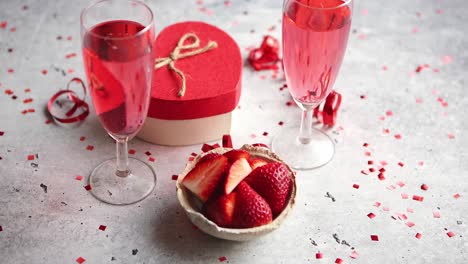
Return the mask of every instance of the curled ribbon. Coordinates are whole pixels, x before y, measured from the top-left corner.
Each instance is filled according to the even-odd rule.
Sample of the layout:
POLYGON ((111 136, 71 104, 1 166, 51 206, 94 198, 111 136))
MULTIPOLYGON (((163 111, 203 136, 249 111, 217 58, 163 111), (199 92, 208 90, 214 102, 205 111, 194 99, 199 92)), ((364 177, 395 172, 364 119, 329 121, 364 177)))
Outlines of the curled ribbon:
POLYGON ((169 69, 173 71, 181 77, 182 83, 181 87, 177 95, 179 97, 183 97, 185 93, 186 89, 186 79, 184 73, 180 70, 176 68, 174 64, 177 60, 197 55, 208 51, 212 49, 217 48, 218 44, 214 41, 209 41, 207 45, 201 48, 197 49, 200 45, 200 41, 197 35, 193 33, 187 33, 180 38, 176 47, 169 55, 169 57, 161 58, 157 58, 155 62, 155 69, 158 69, 164 66, 168 65, 169 69), (186 40, 192 40, 192 42, 188 44, 184 44, 186 40), (185 50, 189 50, 191 51, 182 52, 185 50))
POLYGON ((75 77, 69 81, 67 85, 67 89, 59 91, 52 96, 49 100, 47 106, 48 111, 57 123, 61 123, 68 124, 78 122, 85 120, 89 113, 89 105, 85 102, 86 92, 86 88, 84 82, 79 78, 75 77), (66 118, 60 117, 56 114, 56 111, 53 111, 53 107, 54 103, 56 103, 58 98, 63 95, 68 95, 69 100, 74 103, 72 107, 65 113, 66 118), (70 89, 70 84, 73 82, 77 82, 81 84, 83 91, 83 98, 78 97, 75 92, 70 89), (82 109, 81 113, 75 116, 73 116, 78 109, 82 109))

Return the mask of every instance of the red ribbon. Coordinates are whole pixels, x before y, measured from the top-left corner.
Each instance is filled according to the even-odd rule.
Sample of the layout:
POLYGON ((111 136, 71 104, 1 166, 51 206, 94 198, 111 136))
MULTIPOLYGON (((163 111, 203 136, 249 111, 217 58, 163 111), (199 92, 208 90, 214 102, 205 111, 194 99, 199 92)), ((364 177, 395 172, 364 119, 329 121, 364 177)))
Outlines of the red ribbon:
POLYGON ((53 118, 56 122, 61 123, 68 124, 82 121, 86 119, 89 114, 89 105, 85 102, 86 94, 86 88, 84 82, 80 78, 76 78, 71 79, 67 84, 67 89, 63 90, 60 90, 56 93, 49 99, 47 107, 48 111, 53 118), (66 112, 65 115, 68 118, 63 118, 56 115, 52 110, 54 103, 56 103, 57 99, 63 95, 68 95, 68 99, 74 103, 71 109, 66 112), (77 82, 81 84, 83 91, 83 97, 84 98, 80 99, 75 92, 70 89, 70 84, 73 82, 77 82), (83 109, 80 114, 74 116, 75 112, 79 109, 83 109))
POLYGON ((335 91, 332 91, 326 98, 324 102, 320 105, 314 109, 314 114, 312 115, 320 120, 319 116, 323 117, 321 119, 324 125, 329 126, 331 127, 335 125, 337 120, 338 111, 340 107, 342 98, 341 94, 335 91), (319 109, 323 106, 322 110, 319 109))
POLYGON ((279 60, 279 44, 278 40, 268 35, 264 37, 264 38, 262 43, 260 47, 252 50, 249 54, 248 61, 256 71, 272 69, 273 70, 277 70, 278 66, 277 64, 279 60))

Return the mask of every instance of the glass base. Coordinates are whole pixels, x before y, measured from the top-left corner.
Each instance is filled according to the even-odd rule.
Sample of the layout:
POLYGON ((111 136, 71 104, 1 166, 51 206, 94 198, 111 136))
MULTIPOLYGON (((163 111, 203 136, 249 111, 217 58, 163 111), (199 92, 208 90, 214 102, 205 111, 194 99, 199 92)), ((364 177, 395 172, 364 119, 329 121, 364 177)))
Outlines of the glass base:
POLYGON ((91 186, 90 192, 99 200, 106 203, 116 205, 126 205, 138 202, 146 198, 154 190, 156 183, 156 175, 152 167, 140 160, 133 158, 128 158, 130 174, 125 177, 120 177, 116 175, 116 158, 105 161, 96 167, 91 174, 89 178, 89 182, 91 186))
POLYGON ((328 135, 321 131, 316 129, 312 129, 312 136, 309 144, 302 144, 297 137, 299 130, 298 128, 284 128, 281 133, 274 138, 272 144, 272 151, 274 152, 282 159, 293 168, 297 170, 306 170, 320 167, 328 163, 334 155, 335 149, 333 141, 328 135))

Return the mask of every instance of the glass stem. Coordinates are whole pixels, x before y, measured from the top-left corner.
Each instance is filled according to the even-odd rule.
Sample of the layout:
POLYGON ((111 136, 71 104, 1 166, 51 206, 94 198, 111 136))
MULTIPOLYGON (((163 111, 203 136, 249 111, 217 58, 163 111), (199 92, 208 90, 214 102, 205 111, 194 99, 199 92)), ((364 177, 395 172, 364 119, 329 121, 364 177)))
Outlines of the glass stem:
POLYGON ((312 134, 313 110, 310 108, 303 110, 302 114, 301 121, 300 129, 298 139, 301 144, 308 144, 311 142, 312 134))
POLYGON ((130 171, 128 167, 128 152, 127 143, 128 139, 127 137, 122 139, 116 140, 116 155, 117 159, 116 166, 117 167, 116 171, 116 175, 120 177, 125 177, 129 175, 130 171))

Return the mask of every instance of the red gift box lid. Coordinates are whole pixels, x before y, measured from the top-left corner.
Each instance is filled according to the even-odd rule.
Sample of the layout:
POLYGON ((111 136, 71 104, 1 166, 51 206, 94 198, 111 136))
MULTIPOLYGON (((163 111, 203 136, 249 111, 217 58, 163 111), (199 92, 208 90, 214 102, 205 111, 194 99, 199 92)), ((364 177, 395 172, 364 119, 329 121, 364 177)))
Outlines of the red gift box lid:
POLYGON ((216 27, 202 22, 194 22, 190 21, 174 24, 164 29, 158 36, 155 42, 155 50, 156 58, 162 58, 169 57, 170 53, 175 49, 181 37, 188 33, 195 33, 200 40, 200 48, 205 46, 210 41, 217 41, 217 47, 204 53, 180 59, 174 62, 176 68, 182 71, 186 78, 186 91, 184 97, 178 97, 177 94, 181 86, 181 78, 175 72, 170 70, 167 65, 153 71, 151 99, 147 117, 170 120, 179 120, 192 119, 212 116, 230 112, 237 106, 240 97, 242 62, 240 50, 237 44, 227 33, 216 27))

